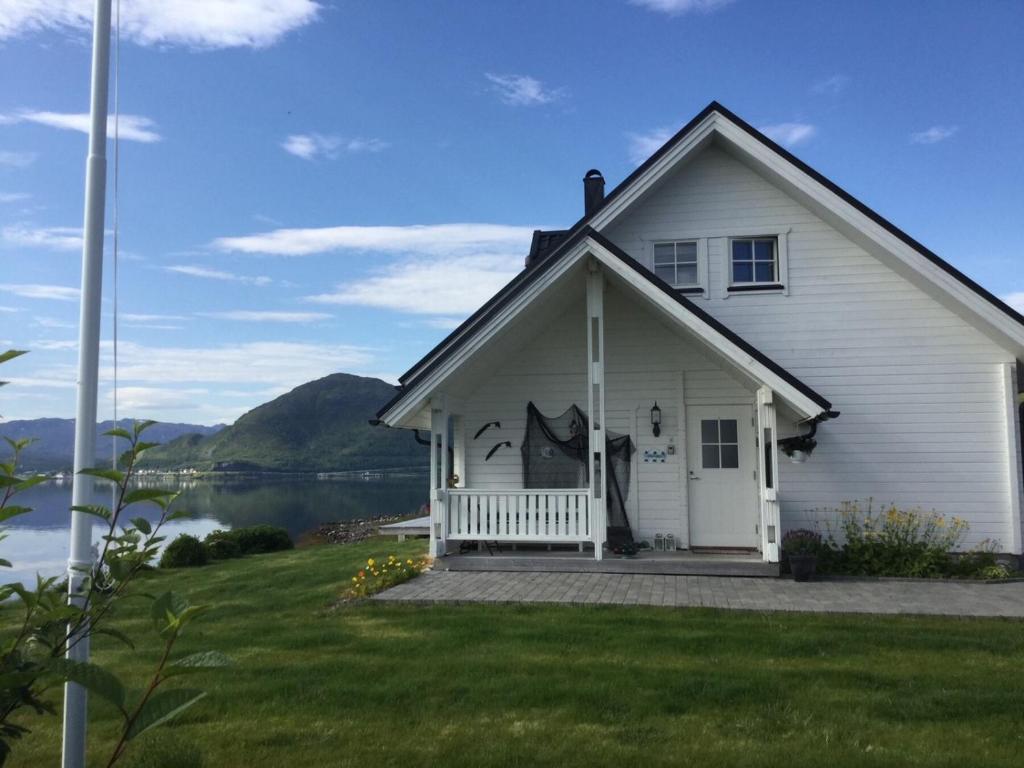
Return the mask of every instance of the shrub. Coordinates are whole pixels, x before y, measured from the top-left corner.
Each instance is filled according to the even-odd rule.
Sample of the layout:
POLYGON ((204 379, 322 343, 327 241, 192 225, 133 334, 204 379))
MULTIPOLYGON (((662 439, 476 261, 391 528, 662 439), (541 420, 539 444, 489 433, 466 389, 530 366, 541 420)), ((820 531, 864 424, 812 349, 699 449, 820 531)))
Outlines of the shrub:
POLYGON ((285 529, 268 525, 258 525, 249 527, 235 529, 220 533, 222 538, 232 540, 237 543, 242 555, 266 553, 292 549, 294 545, 289 535, 285 529))
POLYGON ((986 539, 973 549, 957 557, 952 566, 952 575, 962 578, 972 578, 986 580, 994 580, 1006 578, 1011 575, 1010 569, 1004 564, 998 561, 997 554, 999 547, 998 542, 990 539, 986 539))
POLYGON ((822 547, 822 537, 818 532, 807 529, 796 529, 787 532, 783 537, 782 542, 783 552, 788 555, 817 555, 822 547))
POLYGON ((203 541, 210 559, 217 560, 222 560, 238 558, 242 557, 242 550, 235 538, 232 538, 228 532, 218 530, 211 533, 203 541))
POLYGON ((161 568, 172 568, 202 566, 208 562, 208 556, 207 551, 203 543, 195 537, 187 534, 182 534, 172 541, 163 552, 159 564, 161 568))
POLYGON ((367 559, 367 565, 351 578, 351 584, 342 596, 347 599, 355 599, 364 598, 383 590, 410 580, 424 571, 431 563, 425 558, 402 560, 390 554, 386 561, 377 561, 373 558, 367 559))
POLYGON ((823 567, 836 572, 857 575, 915 577, 949 576, 953 573, 955 560, 952 553, 964 541, 969 525, 955 516, 948 523, 944 516, 918 509, 902 510, 892 505, 876 513, 873 509, 873 501, 869 500, 866 511, 856 502, 844 502, 838 510, 829 510, 838 517, 838 535, 829 525, 829 538, 824 547, 823 567))

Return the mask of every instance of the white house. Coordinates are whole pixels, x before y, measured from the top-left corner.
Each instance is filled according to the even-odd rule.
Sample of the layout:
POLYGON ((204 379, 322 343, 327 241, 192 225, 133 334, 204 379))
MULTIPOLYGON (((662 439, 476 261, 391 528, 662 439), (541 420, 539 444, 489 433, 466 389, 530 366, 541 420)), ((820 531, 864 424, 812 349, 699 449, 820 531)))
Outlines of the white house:
POLYGON ((463 541, 572 542, 606 555, 610 517, 625 511, 627 535, 650 541, 671 534, 675 547, 748 549, 775 563, 783 530, 810 525, 845 500, 873 499, 960 516, 970 523, 968 546, 987 538, 998 540, 1002 552, 1022 552, 1022 488, 1018 360, 1024 358, 1024 317, 916 241, 717 103, 712 103, 605 197, 599 172, 586 174, 584 217, 567 231, 537 232, 524 270, 400 379, 399 393, 377 416, 382 424, 431 432, 431 552, 441 556, 463 541), (788 457, 809 433, 817 445, 801 464, 788 457), (532 437, 527 441, 528 409, 535 405, 532 437))

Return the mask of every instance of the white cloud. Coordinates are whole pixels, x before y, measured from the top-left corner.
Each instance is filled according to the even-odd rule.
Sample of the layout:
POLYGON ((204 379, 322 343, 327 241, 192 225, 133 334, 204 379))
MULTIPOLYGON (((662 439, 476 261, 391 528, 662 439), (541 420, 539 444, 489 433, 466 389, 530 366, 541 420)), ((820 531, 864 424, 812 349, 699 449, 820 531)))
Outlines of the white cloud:
POLYGON ((546 104, 556 100, 563 95, 562 89, 550 89, 537 79, 526 75, 485 73, 485 77, 493 84, 493 89, 506 104, 517 106, 532 106, 546 104))
POLYGON ((260 286, 270 285, 272 282, 271 278, 264 276, 250 276, 238 275, 230 272, 193 265, 174 265, 165 267, 165 271, 200 278, 236 282, 260 286))
POLYGON ((210 312, 197 313, 202 316, 212 318, 248 322, 310 323, 331 318, 331 314, 316 312, 253 311, 243 310, 236 310, 232 311, 210 312))
POLYGON ((348 226, 296 229, 282 229, 246 236, 217 238, 210 244, 219 250, 288 256, 298 256, 342 250, 361 252, 407 253, 412 252, 430 255, 440 255, 519 251, 525 256, 534 228, 491 224, 456 223, 452 224, 396 226, 348 226))
POLYGON ((311 160, 321 156, 333 159, 337 156, 340 150, 353 154, 364 153, 373 153, 382 151, 388 147, 389 143, 377 138, 362 138, 358 137, 346 139, 335 135, 326 135, 315 133, 289 135, 281 145, 285 151, 303 159, 311 160))
MULTIPOLYGON (((136 0, 124 3, 121 13, 121 31, 123 37, 141 45, 183 45, 194 48, 263 47, 275 44, 286 34, 313 22, 318 18, 321 5, 313 0, 136 0)), ((51 30, 87 33, 92 28, 93 0, 16 0, 0 3, 0 39, 51 30)))
POLYGON ((937 126, 931 127, 924 131, 912 133, 910 137, 911 143, 918 144, 932 144, 940 142, 950 138, 956 134, 959 130, 958 126, 937 126))
POLYGON ((77 349, 78 342, 74 340, 49 340, 43 339, 31 341, 30 346, 32 350, 55 351, 64 351, 77 349))
POLYGON ((1001 297, 1002 301, 1003 301, 1017 311, 1024 314, 1024 291, 1007 294, 1001 297))
POLYGON ((0 231, 0 237, 6 242, 16 246, 25 247, 39 247, 60 250, 82 250, 82 229, 78 227, 49 227, 33 228, 22 225, 11 225, 3 227, 0 231))
POLYGON ((774 141, 787 147, 795 146, 808 140, 814 136, 817 130, 814 125, 796 122, 786 122, 777 124, 761 126, 759 130, 774 141))
POLYGON ((41 327, 56 329, 77 329, 78 325, 76 322, 60 320, 59 319, 42 316, 35 316, 32 322, 41 327))
POLYGON ((732 3, 735 0, 630 0, 631 4, 645 8, 649 10, 674 15, 682 15, 690 12, 709 13, 720 9, 732 3))
POLYGON ((119 319, 130 322, 146 323, 155 322, 160 322, 183 321, 189 319, 185 316, 179 315, 149 314, 127 313, 119 313, 119 319))
POLYGON ((465 318, 447 317, 437 317, 427 318, 424 322, 426 325, 443 330, 454 330, 463 322, 465 318))
POLYGON ((0 313, 14 313, 22 311, 18 308, 6 306, 0 306, 0 313))
MULTIPOLYGON (((241 382, 253 385, 285 387, 290 388, 331 373, 362 368, 374 360, 370 351, 357 346, 282 342, 254 342, 203 347, 173 347, 147 346, 122 340, 118 346, 118 379, 125 384, 223 384, 236 385, 241 382)), ((110 343, 103 343, 104 356, 100 376, 111 381, 113 373, 110 343)))
POLYGON ((485 256, 468 256, 412 261, 390 265, 377 275, 338 286, 334 292, 306 297, 308 301, 324 304, 353 305, 389 309, 407 313, 437 315, 449 317, 454 313, 471 313, 499 290, 521 270, 522 256, 518 254, 512 256, 495 255, 485 256))
POLYGON ((0 166, 7 165, 5 166, 20 168, 26 167, 32 164, 38 156, 36 152, 21 152, 5 150, 0 150, 0 166))
POLYGON ((41 299, 48 299, 64 301, 78 301, 80 289, 56 285, 44 284, 0 284, 0 291, 10 293, 24 298, 41 299))
POLYGON ((815 82, 810 89, 811 93, 819 95, 829 94, 834 95, 838 94, 844 90, 849 83, 850 79, 848 76, 837 74, 815 82))
POLYGON ((121 412, 148 413, 158 410, 194 410, 197 399, 204 399, 210 394, 206 388, 169 388, 134 386, 119 386, 117 390, 118 407, 121 412))
POLYGON ((28 199, 32 196, 28 193, 8 193, 0 192, 0 203, 9 203, 23 201, 28 199))
POLYGON ((629 133, 629 154, 631 161, 638 165, 642 163, 663 145, 674 133, 670 128, 658 128, 643 134, 629 133))
MULTIPOLYGON (((90 129, 90 117, 88 113, 61 113, 49 111, 20 110, 14 113, 0 116, 0 123, 30 122, 60 129, 77 131, 88 134, 90 129)), ((121 139, 146 143, 159 142, 162 137, 154 130, 156 126, 153 120, 147 117, 128 114, 120 114, 118 134, 121 139)), ((108 138, 113 139, 115 130, 115 117, 110 115, 107 126, 108 138)))

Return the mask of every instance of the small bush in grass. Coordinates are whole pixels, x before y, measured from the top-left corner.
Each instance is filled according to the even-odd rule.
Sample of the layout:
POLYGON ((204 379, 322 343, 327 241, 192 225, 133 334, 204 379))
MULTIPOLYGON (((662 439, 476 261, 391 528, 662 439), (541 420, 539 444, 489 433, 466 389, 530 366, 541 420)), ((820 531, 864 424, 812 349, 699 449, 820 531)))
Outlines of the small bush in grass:
POLYGON ((256 554, 274 552, 292 549, 294 545, 286 529, 268 525, 258 525, 249 527, 233 529, 229 531, 217 531, 206 538, 208 542, 213 538, 217 540, 229 540, 235 542, 238 546, 242 555, 256 554))
POLYGON ((209 557, 214 560, 221 560, 232 559, 242 557, 242 553, 241 548, 236 540, 230 536, 229 532, 221 531, 218 530, 213 532, 206 537, 204 541, 209 557))
POLYGON ((429 567, 430 561, 426 558, 410 559, 402 560, 393 555, 389 555, 386 560, 378 561, 373 558, 368 558, 366 567, 360 570, 351 578, 351 582, 343 596, 347 599, 355 599, 364 598, 388 588, 405 582, 420 574, 429 567))
POLYGON ((172 541, 166 548, 161 556, 159 564, 161 568, 172 568, 202 566, 207 564, 209 558, 205 545, 197 538, 187 534, 182 534, 172 541))

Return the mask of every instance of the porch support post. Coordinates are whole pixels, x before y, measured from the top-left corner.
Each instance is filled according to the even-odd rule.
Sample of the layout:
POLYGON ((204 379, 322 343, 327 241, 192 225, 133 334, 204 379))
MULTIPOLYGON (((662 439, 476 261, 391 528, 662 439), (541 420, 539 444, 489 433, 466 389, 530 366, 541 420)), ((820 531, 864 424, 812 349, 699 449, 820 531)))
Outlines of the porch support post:
POLYGON ((1022 542, 1022 527, 1024 523, 1022 519, 1022 505, 1024 501, 1022 497, 1022 487, 1024 483, 1022 476, 1021 435, 1021 425, 1019 412, 1020 384, 1017 377, 1020 369, 1018 363, 1004 363, 1002 367, 1004 395, 1004 401, 1006 405, 1008 474, 1009 486, 1009 507, 1011 515, 1009 549, 1010 553, 1021 554, 1024 549, 1024 542, 1022 542))
POLYGON ((431 485, 430 506, 431 516, 430 539, 430 554, 435 557, 444 556, 447 551, 447 482, 450 472, 448 460, 448 410, 443 396, 431 400, 431 485))
POLYGON ((467 487, 466 466, 466 452, 465 421, 462 415, 452 415, 451 419, 452 425, 452 456, 453 464, 452 471, 458 478, 457 487, 467 487))
POLYGON ((776 414, 773 399, 773 392, 768 386, 761 386, 757 392, 757 409, 758 482, 760 513, 760 530, 762 557, 766 562, 779 562, 780 558, 781 526, 778 493, 779 484, 776 441, 777 437, 776 414))
POLYGON ((603 546, 607 537, 605 458, 605 432, 604 325, 603 304, 604 278, 599 263, 591 257, 588 262, 587 284, 588 396, 588 410, 590 426, 589 443, 589 492, 591 535, 597 560, 603 559, 603 546))

